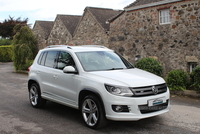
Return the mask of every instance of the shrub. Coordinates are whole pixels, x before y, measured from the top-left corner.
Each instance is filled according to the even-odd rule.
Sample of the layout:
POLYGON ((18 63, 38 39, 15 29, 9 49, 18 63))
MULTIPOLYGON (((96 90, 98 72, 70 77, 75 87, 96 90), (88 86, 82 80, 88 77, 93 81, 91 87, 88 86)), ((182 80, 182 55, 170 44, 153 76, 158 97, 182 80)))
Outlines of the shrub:
POLYGON ((200 92, 200 66, 196 66, 198 67, 195 67, 190 75, 192 87, 195 87, 193 88, 199 92, 200 92))
POLYGON ((166 81, 170 90, 186 90, 187 86, 189 82, 189 78, 186 72, 185 72, 181 70, 173 70, 169 72, 168 73, 166 79, 166 81))
POLYGON ((152 73, 159 76, 162 76, 163 67, 161 65, 158 61, 152 58, 142 58, 142 59, 137 62, 136 61, 135 67, 141 69, 152 73))
POLYGON ((12 60, 12 56, 13 54, 11 45, 7 46, 9 45, 5 46, 0 46, 0 62, 11 62, 12 60))
POLYGON ((26 72, 31 65, 32 65, 33 61, 34 60, 29 60, 27 61, 26 62, 26 63, 20 66, 20 70, 25 70, 26 72))

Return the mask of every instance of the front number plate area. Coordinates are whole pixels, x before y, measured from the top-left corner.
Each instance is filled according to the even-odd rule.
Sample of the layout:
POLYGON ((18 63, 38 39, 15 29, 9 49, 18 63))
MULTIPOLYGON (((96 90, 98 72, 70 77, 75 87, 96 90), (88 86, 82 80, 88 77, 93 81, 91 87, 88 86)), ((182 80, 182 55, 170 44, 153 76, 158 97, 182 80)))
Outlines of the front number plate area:
POLYGON ((148 106, 152 106, 159 105, 163 103, 166 103, 166 98, 164 97, 160 98, 158 98, 150 100, 148 100, 148 106))

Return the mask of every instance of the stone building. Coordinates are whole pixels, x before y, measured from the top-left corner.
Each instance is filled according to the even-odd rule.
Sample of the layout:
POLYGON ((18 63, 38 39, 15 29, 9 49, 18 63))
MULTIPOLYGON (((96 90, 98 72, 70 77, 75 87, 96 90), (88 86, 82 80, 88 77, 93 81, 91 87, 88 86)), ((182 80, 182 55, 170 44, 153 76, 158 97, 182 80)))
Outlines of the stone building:
POLYGON ((53 25, 53 21, 36 21, 34 25, 33 30, 32 30, 37 39, 38 43, 38 48, 41 49, 47 46, 47 41, 48 37, 53 25))
POLYGON ((138 60, 145 57, 151 57, 156 59, 161 63, 164 68, 164 74, 175 69, 180 69, 189 72, 197 65, 200 64, 200 0, 137 0, 124 8, 124 11, 119 11, 111 9, 103 8, 86 7, 83 16, 58 15, 55 19, 54 26, 51 21, 51 26, 43 25, 43 23, 36 21, 34 28, 34 32, 43 46, 43 44, 50 45, 56 44, 79 45, 87 45, 91 44, 96 45, 103 45, 115 50, 120 53, 133 64, 138 60), (44 27, 48 29, 53 26, 52 30, 44 30, 44 27), (73 17, 77 17, 75 22, 73 17), (48 41, 46 41, 48 37, 48 41))
POLYGON ((47 43, 49 45, 61 45, 61 44, 65 45, 67 44, 72 40, 74 32, 77 26, 77 25, 81 18, 81 16, 67 15, 57 15, 56 19, 55 19, 53 27, 49 35, 47 43))
POLYGON ((145 57, 152 57, 156 59, 163 65, 165 75, 169 70, 179 69, 190 72, 193 67, 200 63, 200 0, 137 0, 123 9, 126 10, 119 16, 109 20, 110 24, 109 47, 117 51, 127 58, 130 62, 135 63, 139 59, 145 57))
POLYGON ((116 10, 104 8, 98 8, 90 7, 86 7, 84 11, 84 13, 74 33, 74 36, 72 40, 69 44, 78 45, 87 45, 91 44, 96 45, 103 45, 107 46, 108 42, 109 29, 110 27, 109 22, 107 25, 106 20, 107 20, 121 12, 120 10, 116 10))

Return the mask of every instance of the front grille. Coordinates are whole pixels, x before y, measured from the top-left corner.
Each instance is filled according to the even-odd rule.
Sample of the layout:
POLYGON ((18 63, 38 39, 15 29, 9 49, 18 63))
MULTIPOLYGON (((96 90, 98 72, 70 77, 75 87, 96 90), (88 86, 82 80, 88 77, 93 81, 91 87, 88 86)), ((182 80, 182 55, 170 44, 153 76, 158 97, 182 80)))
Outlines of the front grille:
POLYGON ((162 110, 167 108, 168 106, 169 99, 168 101, 167 99, 166 103, 165 103, 158 105, 149 107, 148 105, 140 105, 138 106, 140 110, 141 113, 144 114, 150 113, 162 110))
POLYGON ((136 87, 132 88, 131 89, 134 94, 133 97, 134 97, 149 96, 157 94, 159 94, 163 93, 167 91, 167 86, 165 83, 163 84, 152 86, 140 87, 136 87), (154 90, 152 89, 153 87, 154 89, 154 90))

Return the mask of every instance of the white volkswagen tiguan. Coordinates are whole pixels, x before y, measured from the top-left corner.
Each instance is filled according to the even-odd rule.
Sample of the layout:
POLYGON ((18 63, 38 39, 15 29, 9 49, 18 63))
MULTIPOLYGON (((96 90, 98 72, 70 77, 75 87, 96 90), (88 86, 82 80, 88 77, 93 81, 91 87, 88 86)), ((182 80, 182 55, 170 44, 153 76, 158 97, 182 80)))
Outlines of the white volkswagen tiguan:
POLYGON ((51 46, 39 51, 31 67, 30 68, 28 82, 29 97, 31 105, 36 108, 40 108, 45 106, 47 100, 55 102, 80 110, 84 121, 89 128, 99 128, 105 126, 108 120, 121 121, 134 121, 162 114, 169 111, 169 107, 170 97, 169 90, 163 78, 142 70, 135 68, 125 59, 114 51, 102 46, 76 46, 54 45, 56 46, 51 46))

